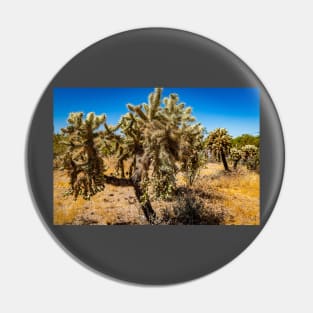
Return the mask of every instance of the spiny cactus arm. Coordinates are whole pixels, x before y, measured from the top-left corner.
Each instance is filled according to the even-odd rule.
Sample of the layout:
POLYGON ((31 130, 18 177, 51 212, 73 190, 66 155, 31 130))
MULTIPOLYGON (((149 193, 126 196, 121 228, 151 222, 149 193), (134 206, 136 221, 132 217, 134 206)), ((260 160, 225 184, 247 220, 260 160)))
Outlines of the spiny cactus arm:
POLYGON ((70 112, 67 121, 70 126, 71 124, 74 128, 78 128, 82 125, 83 121, 83 113, 81 112, 70 112))
POLYGON ((92 123, 92 129, 95 130, 99 128, 106 120, 106 115, 104 114, 96 116, 95 117, 92 123))
POLYGON ((203 136, 204 129, 202 125, 199 123, 197 123, 197 124, 189 126, 188 125, 185 129, 185 132, 186 134, 191 136, 192 137, 203 136))
POLYGON ((171 122, 173 118, 168 114, 167 114, 164 109, 163 111, 158 112, 157 119, 158 120, 165 125, 171 122))
POLYGON ((103 140, 103 141, 99 147, 99 151, 100 151, 102 156, 106 156, 111 154, 112 152, 111 141, 103 140))
POLYGON ((132 128, 134 124, 134 120, 132 119, 128 121, 126 122, 128 123, 124 123, 124 125, 122 126, 122 130, 125 134, 126 133, 132 128))
POLYGON ((112 134, 112 130, 111 129, 107 124, 105 121, 104 125, 105 131, 106 129, 106 134, 112 134))
POLYGON ((70 134, 74 132, 75 130, 75 128, 74 127, 70 125, 71 126, 69 126, 62 128, 61 127, 61 132, 65 134, 70 134))
POLYGON ((151 123, 151 126, 156 129, 162 129, 166 127, 167 123, 163 120, 158 119, 154 119, 151 123))
POLYGON ((186 115, 191 115, 192 113, 192 108, 191 107, 188 107, 182 112, 186 115))
POLYGON ((133 120, 133 121, 137 121, 136 120, 132 112, 127 112, 126 114, 122 116, 121 120, 123 121, 122 125, 126 124, 125 123, 125 122, 133 120))
POLYGON ((114 126, 112 125, 109 125, 106 123, 103 124, 105 131, 105 136, 108 137, 117 136, 114 134, 120 127, 121 129, 122 123, 122 121, 121 121, 114 126))
POLYGON ((153 98, 149 99, 151 104, 159 106, 160 102, 161 104, 161 99, 163 88, 159 87, 156 87, 154 90, 154 91, 150 96, 152 95, 152 97, 153 98))
POLYGON ((147 103, 143 103, 142 105, 145 111, 145 114, 149 116, 150 108, 150 107, 147 103))
POLYGON ((115 126, 111 125, 110 126, 106 125, 106 129, 109 129, 110 131, 110 133, 114 133, 123 126, 124 122, 124 118, 121 118, 117 124, 115 126))
POLYGON ((169 97, 165 97, 163 101, 165 105, 165 107, 169 113, 174 113, 175 111, 175 107, 179 99, 177 94, 170 94, 169 97))
POLYGON ((132 129, 130 129, 127 131, 127 135, 133 139, 133 141, 139 141, 139 137, 137 133, 132 129))
POLYGON ((185 108, 185 103, 182 102, 180 103, 176 106, 177 110, 179 110, 179 111, 185 108))
POLYGON ((66 146, 72 146, 73 144, 69 141, 61 141, 58 143, 66 146))
POLYGON ((97 123, 102 124, 107 120, 107 116, 105 114, 101 114, 97 116, 96 115, 96 119, 97 123))
POLYGON ((62 141, 59 143, 68 147, 68 148, 72 150, 83 147, 84 143, 74 139, 70 139, 67 141, 62 141))
POLYGON ((146 111, 148 114, 149 121, 152 121, 154 118, 159 109, 161 104, 162 88, 155 88, 153 92, 149 94, 148 101, 147 109, 146 111))
POLYGON ((184 122, 195 122, 196 120, 196 118, 192 116, 191 116, 188 114, 183 114, 182 119, 184 122))
POLYGON ((135 110, 136 106, 129 103, 127 104, 127 108, 131 111, 135 113, 136 111, 135 110))
POLYGON ((142 105, 134 106, 130 104, 127 105, 130 110, 134 112, 144 121, 148 121, 148 117, 146 115, 142 110, 142 105))

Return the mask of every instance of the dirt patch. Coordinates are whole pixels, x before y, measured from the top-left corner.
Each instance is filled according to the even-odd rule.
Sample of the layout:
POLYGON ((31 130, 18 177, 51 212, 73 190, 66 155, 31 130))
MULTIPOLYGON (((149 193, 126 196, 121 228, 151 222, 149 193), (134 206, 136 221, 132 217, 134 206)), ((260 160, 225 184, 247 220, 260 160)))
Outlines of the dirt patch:
MULTIPOLYGON (((214 224, 237 225, 259 225, 260 213, 260 178, 258 173, 239 167, 237 171, 228 174, 223 171, 222 165, 215 163, 209 163, 202 169, 198 178, 191 189, 187 189, 183 176, 178 174, 177 181, 178 189, 173 201, 160 201, 152 200, 152 205, 157 214, 159 224, 188 224, 188 218, 191 224, 214 224)), ((66 195, 69 185, 69 180, 66 171, 54 170, 54 224, 61 225, 112 225, 147 224, 146 220, 134 193, 133 186, 117 186, 106 184, 104 191, 100 192, 93 196, 91 200, 84 200, 80 195, 75 202, 72 195, 66 195)))

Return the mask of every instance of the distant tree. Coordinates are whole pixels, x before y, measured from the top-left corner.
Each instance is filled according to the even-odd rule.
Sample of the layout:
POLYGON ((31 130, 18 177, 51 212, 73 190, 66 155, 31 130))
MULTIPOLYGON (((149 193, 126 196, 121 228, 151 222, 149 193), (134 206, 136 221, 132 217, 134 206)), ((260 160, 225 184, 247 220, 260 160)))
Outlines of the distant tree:
POLYGON ((236 137, 232 139, 232 146, 240 149, 241 148, 246 145, 255 145, 253 146, 259 147, 260 143, 260 137, 259 135, 255 136, 248 134, 243 134, 243 135, 236 137))
POLYGON ((206 140, 206 145, 209 151, 215 158, 215 159, 219 161, 222 160, 222 161, 225 171, 230 171, 227 162, 226 158, 229 154, 231 146, 231 141, 232 137, 229 135, 228 131, 224 128, 218 128, 213 131, 210 132, 206 140))

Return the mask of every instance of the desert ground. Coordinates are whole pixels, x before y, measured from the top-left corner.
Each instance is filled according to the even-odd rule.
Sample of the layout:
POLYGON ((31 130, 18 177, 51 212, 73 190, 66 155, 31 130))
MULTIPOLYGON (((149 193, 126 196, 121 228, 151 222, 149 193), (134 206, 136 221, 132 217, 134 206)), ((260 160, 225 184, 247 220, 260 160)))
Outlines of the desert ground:
MULTIPOLYGON (((171 201, 151 200, 152 205, 158 216, 158 224, 201 224, 244 225, 258 225, 260 217, 260 178, 257 172, 248 170, 242 166, 238 166, 237 170, 226 174, 221 163, 209 163, 201 169, 198 177, 191 188, 186 187, 183 176, 179 175, 177 181, 178 193, 171 201)), ((69 179, 66 171, 56 169, 54 173, 54 224, 59 225, 111 225, 148 224, 137 200, 132 187, 115 186, 106 184, 104 191, 98 193, 89 200, 85 200, 80 195, 75 201, 72 195, 66 195, 69 185, 69 179)))

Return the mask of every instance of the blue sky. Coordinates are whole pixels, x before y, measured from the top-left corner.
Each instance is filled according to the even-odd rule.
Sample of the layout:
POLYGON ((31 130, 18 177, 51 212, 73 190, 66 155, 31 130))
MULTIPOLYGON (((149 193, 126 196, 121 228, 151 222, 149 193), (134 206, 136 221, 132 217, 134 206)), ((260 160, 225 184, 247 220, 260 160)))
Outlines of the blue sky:
MULTIPOLYGON (((210 131, 218 127, 223 127, 228 129, 230 134, 235 137, 245 133, 255 135, 259 134, 260 106, 260 100, 259 89, 255 88, 163 88, 163 97, 167 96, 171 93, 178 93, 180 101, 192 107, 194 115, 199 123, 200 122, 210 131)), ((70 112, 94 112, 98 114, 106 113, 108 124, 116 124, 122 114, 126 114, 127 110, 126 104, 130 103, 136 105, 147 101, 149 93, 153 92, 153 87, 149 88, 54 88, 54 132, 59 132, 61 128, 66 126, 67 122, 67 118, 70 112)))

